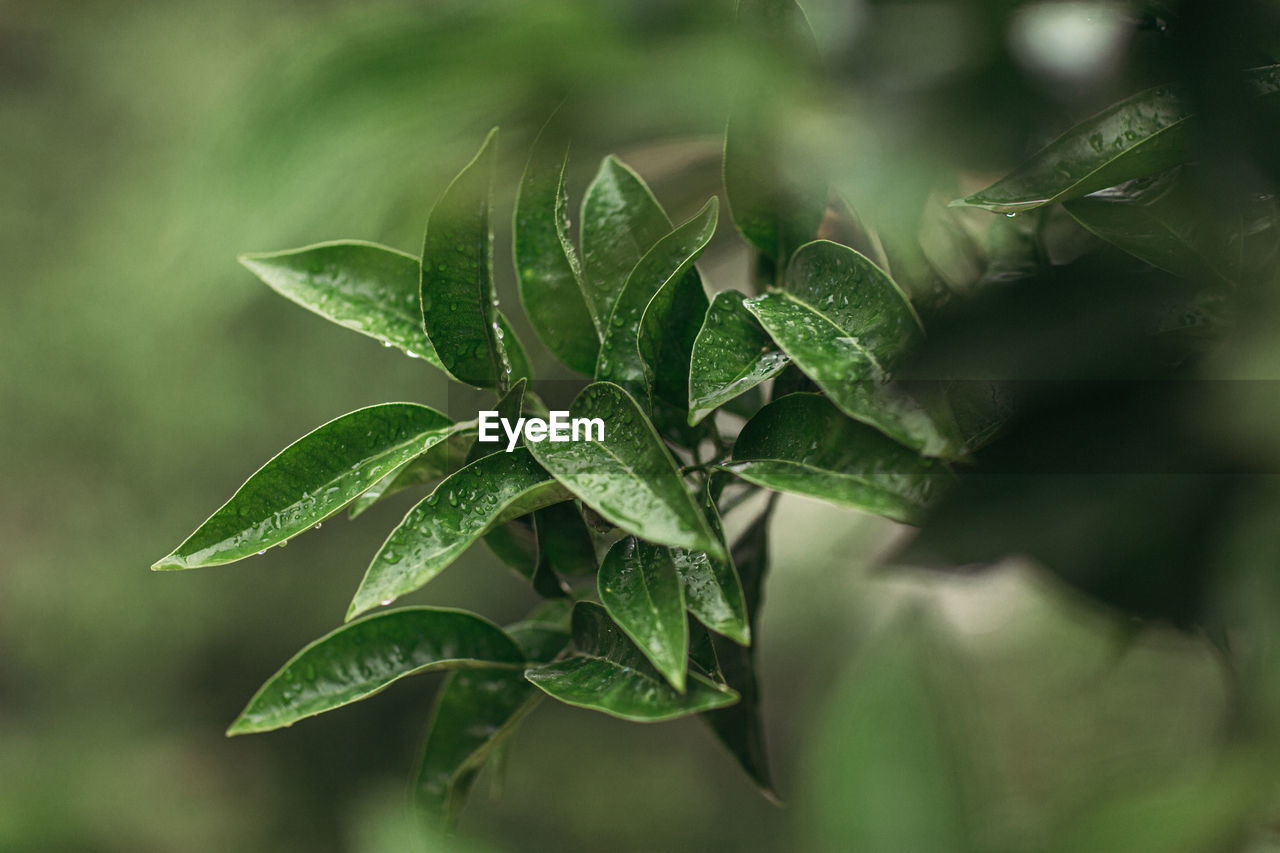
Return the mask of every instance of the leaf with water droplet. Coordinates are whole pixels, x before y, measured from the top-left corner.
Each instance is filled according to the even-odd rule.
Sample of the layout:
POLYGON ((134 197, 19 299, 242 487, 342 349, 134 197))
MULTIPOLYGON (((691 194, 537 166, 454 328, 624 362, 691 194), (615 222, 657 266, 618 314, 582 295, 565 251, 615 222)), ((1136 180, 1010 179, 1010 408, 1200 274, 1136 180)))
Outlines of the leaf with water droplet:
POLYGON ((445 441, 435 444, 425 452, 403 464, 382 478, 352 503, 349 509, 349 518, 355 518, 379 501, 412 487, 432 482, 457 470, 465 464, 467 453, 475 440, 476 432, 474 428, 464 428, 452 434, 445 441))
POLYGON ((154 569, 185 569, 229 563, 288 540, 338 511, 400 465, 449 437, 458 427, 444 415, 428 407, 409 403, 391 403, 360 409, 329 422, 293 443, 261 468, 231 498, 172 553, 154 565, 154 569))
POLYGON ((688 422, 694 426, 718 407, 781 372, 790 362, 789 357, 777 347, 752 313, 743 306, 744 294, 731 290, 717 293, 708 308, 693 345, 689 368, 688 391, 688 422))
POLYGON ((601 565, 597 579, 597 588, 600 599, 614 621, 631 639, 641 652, 678 692, 684 693, 689 639, 681 579, 668 548, 627 537, 613 544, 601 565))
POLYGON ((343 626, 306 646, 262 686, 227 731, 228 735, 263 732, 291 725, 299 720, 358 701, 380 691, 398 679, 428 671, 502 666, 515 671, 526 659, 517 645, 497 626, 473 613, 445 608, 415 607, 379 613, 343 626))
MULTIPOLYGON (((748 613, 740 580, 732 558, 717 560, 704 552, 672 548, 671 557, 683 589, 685 605, 690 613, 709 629, 738 643, 745 645, 751 642, 748 613)), ((702 497, 707 517, 718 539, 723 539, 720 517, 708 483, 702 497)))

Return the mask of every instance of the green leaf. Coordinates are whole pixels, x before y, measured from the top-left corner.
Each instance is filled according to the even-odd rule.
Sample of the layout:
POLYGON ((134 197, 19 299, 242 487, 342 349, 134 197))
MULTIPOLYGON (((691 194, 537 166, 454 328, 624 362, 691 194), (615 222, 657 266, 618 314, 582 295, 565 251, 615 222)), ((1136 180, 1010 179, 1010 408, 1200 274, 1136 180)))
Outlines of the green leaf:
POLYGON ((658 722, 729 705, 738 700, 737 694, 690 672, 685 693, 677 692, 611 620, 603 607, 589 602, 579 602, 573 610, 573 635, 577 653, 565 660, 529 667, 525 677, 544 692, 564 703, 594 710, 636 722, 658 722))
POLYGON ((493 276, 493 241, 490 199, 496 130, 491 131, 480 151, 449 186, 430 212, 422 255, 420 296, 424 326, 447 373, 457 380, 476 387, 506 389, 512 381, 529 372, 508 354, 508 346, 516 346, 499 322, 493 276))
POLYGON ((623 530, 651 542, 704 551, 723 558, 724 548, 716 539, 680 475, 678 467, 651 424, 630 395, 613 383, 597 382, 584 389, 571 406, 572 417, 599 418, 604 424, 603 441, 597 441, 593 430, 590 440, 571 442, 530 442, 529 450, 542 466, 585 504, 623 530))
MULTIPOLYGON (((704 626, 743 645, 751 643, 747 611, 739 578, 732 559, 713 559, 704 552, 673 548, 671 555, 684 592, 685 606, 704 626)), ((707 515, 718 538, 722 537, 720 518, 714 502, 708 493, 705 502, 707 515)))
POLYGON ((428 407, 409 403, 389 403, 361 409, 329 422, 291 444, 246 481, 232 497, 173 552, 151 567, 156 570, 185 569, 231 563, 283 542, 329 517, 400 465, 447 438, 457 427, 444 415, 428 407))
POLYGON ((927 395, 936 389, 917 383, 912 394, 889 382, 900 359, 920 338, 919 322, 908 301, 890 278, 865 257, 841 245, 820 240, 803 247, 796 253, 785 275, 787 290, 745 300, 744 304, 788 356, 849 416, 868 424, 890 436, 931 456, 958 456, 963 442, 956 434, 943 404, 927 395))
POLYGON ((626 537, 613 545, 601 565, 597 581, 600 600, 614 621, 635 643, 641 652, 678 692, 684 693, 689 637, 681 579, 669 548, 626 537))
MULTIPOLYGON (((522 378, 514 383, 510 389, 498 400, 494 407, 499 419, 506 419, 514 424, 523 413, 527 381, 522 378)), ((500 428, 496 430, 498 437, 493 440, 486 440, 477 435, 477 439, 468 452, 466 460, 468 464, 486 456, 505 451, 509 443, 509 439, 500 428)))
POLYGON ((444 441, 436 444, 423 453, 403 464, 385 476, 351 503, 348 513, 353 520, 379 501, 412 487, 434 481, 455 471, 464 465, 467 454, 475 439, 475 429, 467 428, 453 433, 444 441))
POLYGON ((538 336, 559 359, 579 373, 593 374, 601 340, 584 295, 581 266, 572 242, 567 214, 567 196, 564 183, 568 160, 567 149, 557 168, 552 163, 538 140, 527 164, 517 196, 514 218, 514 260, 523 306, 538 336))
POLYGON ((900 521, 915 521, 935 492, 939 478, 947 474, 944 464, 922 457, 868 427, 848 419, 822 395, 799 393, 785 396, 765 407, 741 429, 731 460, 721 467, 745 480, 770 489, 804 495, 882 515, 900 521))
MULTIPOLYGON (((1069 129, 1000 181, 956 203, 1004 213, 1015 213, 1074 198, 1171 168, 1195 155, 1195 129, 1191 123, 1192 114, 1172 86, 1160 86, 1140 92, 1115 104, 1069 129)), ((1247 81, 1254 94, 1262 96, 1280 91, 1280 66, 1268 66, 1248 71, 1247 81)))
POLYGON ((447 608, 413 607, 380 613, 345 625, 305 647, 262 686, 228 730, 228 735, 270 731, 373 695, 400 678, 431 670, 506 666, 513 669, 523 664, 524 656, 512 640, 496 625, 472 613, 447 608))
MULTIPOLYGON (((604 332, 595 374, 597 380, 615 382, 637 395, 646 394, 649 385, 639 347, 640 328, 647 308, 658 293, 665 290, 670 282, 672 288, 655 311, 655 323, 670 322, 672 306, 689 301, 689 296, 676 295, 696 292, 705 307, 705 297, 699 275, 693 265, 711 239, 716 227, 718 202, 713 196, 696 215, 661 238, 639 261, 630 272, 613 308, 608 325, 604 332)), ((683 405, 688 389, 676 396, 678 403, 683 405)))
POLYGON ((419 263, 416 257, 384 246, 356 241, 326 243, 275 253, 241 255, 240 262, 271 288, 292 301, 340 325, 397 347, 413 357, 423 358, 437 367, 443 367, 423 328, 419 297, 419 263))
POLYGON ((583 199, 581 218, 582 265, 588 305, 600 334, 604 335, 616 301, 631 271, 654 244, 672 229, 671 222, 642 179, 632 170, 613 156, 607 156, 602 162, 583 199))
POLYGON ((371 563, 346 615, 348 619, 423 586, 451 563, 477 539, 501 523, 568 498, 569 494, 544 471, 523 447, 511 452, 495 453, 475 461, 443 480, 429 496, 413 508, 387 539, 371 563))
POLYGON ((567 501, 536 511, 535 518, 538 541, 539 559, 560 574, 575 576, 589 576, 597 574, 598 566, 594 545, 580 511, 575 502, 567 501))
POLYGON ((715 409, 782 371, 791 362, 787 354, 779 350, 751 312, 743 305, 744 295, 731 290, 717 293, 711 303, 694 343, 690 362, 688 416, 690 425, 698 423, 715 409))

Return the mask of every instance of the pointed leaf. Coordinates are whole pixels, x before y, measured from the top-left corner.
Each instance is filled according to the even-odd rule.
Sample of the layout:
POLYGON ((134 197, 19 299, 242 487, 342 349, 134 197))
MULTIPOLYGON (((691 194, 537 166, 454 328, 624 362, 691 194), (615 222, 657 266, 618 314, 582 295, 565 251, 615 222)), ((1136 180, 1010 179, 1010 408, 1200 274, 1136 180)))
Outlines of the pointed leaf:
POLYGON ((620 386, 600 381, 585 388, 570 407, 573 418, 599 418, 603 423, 603 441, 597 441, 595 431, 588 432, 592 440, 530 443, 529 450, 543 467, 584 503, 621 529, 651 542, 706 551, 723 558, 724 551, 684 483, 676 463, 635 401, 620 386))
POLYGON ((467 453, 475 440, 475 429, 461 429, 449 436, 445 441, 437 443, 425 452, 403 464, 385 476, 351 503, 348 513, 353 520, 379 501, 412 487, 432 482, 457 470, 465 463, 467 453))
MULTIPOLYGON (((1187 106, 1171 86, 1160 86, 1140 92, 1111 106, 1065 132, 1000 181, 958 203, 1011 214, 1075 198, 1131 180, 1160 172, 1186 161, 1195 154, 1195 132, 1187 106)), ((1257 96, 1280 92, 1280 66, 1270 66, 1249 70, 1246 83, 1257 96)))
POLYGON ((379 613, 344 626, 311 643, 291 659, 255 695, 228 730, 228 735, 269 731, 373 695, 400 678, 430 670, 505 666, 515 669, 525 660, 520 650, 500 628, 475 614, 453 609, 417 607, 379 613))
POLYGON ((689 641, 681 579, 668 548, 627 537, 614 544, 602 562, 597 581, 598 591, 602 603, 615 623, 627 634, 645 656, 678 692, 684 693, 686 663, 689 641))
POLYGON ((671 222, 642 179, 614 156, 607 156, 602 162, 584 197, 581 216, 582 265, 588 306, 603 337, 616 301, 631 271, 654 244, 671 230, 671 222))
POLYGON ((499 524, 570 497, 533 459, 526 450, 519 448, 510 453, 496 453, 473 462, 441 482, 434 491, 408 513, 376 554, 349 608, 347 619, 421 587, 451 563, 477 539, 499 524))
POLYGON ((721 405, 781 372, 790 362, 789 357, 777 347, 755 317, 743 304, 744 295, 736 291, 722 291, 714 296, 693 346, 689 375, 689 424, 696 424, 721 405))
POLYGON ((567 501, 537 511, 535 515, 538 540, 539 558, 557 573, 572 576, 589 576, 597 574, 598 566, 594 545, 577 504, 573 501, 567 501))
POLYGON ((573 610, 573 635, 577 653, 565 660, 533 666, 526 670, 526 678, 545 693, 567 704, 599 711, 635 722, 653 722, 671 719, 731 704, 739 699, 737 694, 694 673, 689 674, 686 693, 677 692, 650 663, 610 618, 602 606, 582 601, 573 610))
POLYGON ((593 374, 599 347, 599 336, 584 295, 581 266, 572 242, 566 209, 567 197, 564 183, 568 160, 568 150, 557 165, 552 162, 540 139, 535 144, 518 192, 514 217, 514 260, 522 302, 532 325, 542 341, 565 364, 581 373, 593 374))
MULTIPOLYGON (((645 369, 638 347, 641 323, 647 306, 670 281, 675 287, 666 298, 666 310, 658 309, 659 321, 668 318, 677 291, 695 292, 705 298, 700 279, 693 265, 714 234, 717 220, 717 201, 713 196, 696 215, 661 238, 632 269, 616 302, 604 333, 595 375, 598 380, 615 382, 639 397, 648 397, 645 369)), ((678 402, 683 405, 685 395, 679 395, 678 402)))
POLYGON ((293 443, 261 468, 230 499, 172 553, 155 564, 153 570, 186 569, 233 562, 283 542, 329 517, 401 464, 448 437, 457 428, 445 415, 425 406, 408 403, 391 403, 360 409, 329 422, 293 443))
MULTIPOLYGON (((686 607, 704 626, 743 645, 751 643, 747 609, 742 588, 732 559, 713 559, 704 552, 673 548, 671 554, 683 588, 686 607)), ((714 501, 706 498, 707 515, 718 538, 722 538, 720 519, 714 501)))
POLYGON ((782 398, 763 408, 740 432, 731 460, 721 467, 748 481, 767 488, 804 495, 882 515, 902 522, 915 520, 936 491, 939 479, 947 474, 943 464, 922 457, 866 426, 848 419, 822 395, 797 393, 782 398))

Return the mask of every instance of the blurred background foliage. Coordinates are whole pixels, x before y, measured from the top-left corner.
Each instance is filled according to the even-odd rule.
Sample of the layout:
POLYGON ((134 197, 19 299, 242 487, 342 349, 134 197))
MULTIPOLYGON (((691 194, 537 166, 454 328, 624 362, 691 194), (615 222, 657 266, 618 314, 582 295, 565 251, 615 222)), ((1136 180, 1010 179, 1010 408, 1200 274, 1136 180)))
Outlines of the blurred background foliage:
MULTIPOLYGON (((1054 528, 1065 564, 1097 569, 1097 529, 1126 531, 1115 544, 1142 589, 1181 583, 1185 524, 1104 487, 1024 496, 949 523, 977 533, 985 574, 949 574, 882 564, 911 537, 902 527, 795 498, 780 503, 760 644, 766 726, 783 809, 764 802, 696 721, 642 727, 548 703, 523 726, 488 799, 483 778, 454 842, 420 838, 403 805, 436 675, 409 680, 373 700, 269 736, 225 740, 221 732, 258 685, 299 647, 337 625, 367 559, 413 498, 407 495, 250 562, 196 573, 150 574, 145 568, 281 446, 345 410, 398 398, 447 405, 445 383, 428 369, 298 310, 253 281, 234 255, 338 238, 367 238, 416 252, 428 206, 493 124, 503 126, 498 204, 508 206, 530 141, 548 115, 574 145, 571 195, 578 197, 600 155, 614 150, 646 177, 677 221, 719 187, 719 143, 730 104, 766 97, 785 133, 788 168, 827 175, 869 224, 920 305, 951 323, 928 355, 961 365, 977 341, 1016 365, 1043 354, 1047 371, 1123 363, 1129 352, 1091 334, 1114 293, 1144 276, 1105 254, 1101 270, 1069 264, 1101 244, 1068 222, 1056 224, 1061 282, 966 313, 949 308, 986 269, 993 214, 950 211, 944 203, 988 183, 1070 124, 1147 85, 1177 81, 1202 114, 1197 210, 1240 189, 1271 195, 1280 167, 1268 114, 1233 94, 1231 72, 1280 59, 1276 3, 1156 4, 805 0, 826 72, 736 38, 730 0, 223 1, 0 0, 0 239, 6 310, 0 313, 0 650, 0 850, 514 850, 1270 850, 1280 681, 1273 645, 1280 637, 1276 399, 1266 381, 1216 381, 1186 414, 1197 439, 1252 472, 1191 568, 1196 588, 1154 596, 1157 612, 1190 630, 1117 617, 1024 553, 1046 552, 1034 531, 1054 528), (1205 639, 1206 626, 1233 640, 1233 665, 1205 639)), ((1276 289, 1233 291, 1195 376, 1268 381, 1280 374, 1276 289)), ((478 548, 416 598, 512 620, 532 604, 524 585, 478 548)), ((703 262, 713 287, 745 287, 749 259, 726 227, 703 262)), ((1151 426, 1149 409, 1122 423, 1087 421, 1102 437, 1151 426)))

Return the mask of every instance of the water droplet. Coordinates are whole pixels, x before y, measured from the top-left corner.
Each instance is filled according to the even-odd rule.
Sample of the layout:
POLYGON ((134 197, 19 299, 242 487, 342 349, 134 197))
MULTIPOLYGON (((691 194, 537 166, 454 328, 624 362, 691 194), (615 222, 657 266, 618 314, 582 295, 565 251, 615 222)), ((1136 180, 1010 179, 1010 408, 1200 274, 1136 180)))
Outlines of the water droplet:
POLYGON ((393 599, 388 598, 381 601, 380 604, 382 606, 387 606, 392 603, 393 599))
POLYGON ((383 342, 382 340, 382 345, 386 348, 390 348, 393 344, 389 341, 384 340, 383 342))
POLYGON ((1017 217, 1017 213, 1013 212, 1008 212, 1004 215, 1008 218, 1015 218, 1017 217))
POLYGON ((314 526, 313 530, 314 529, 320 529, 323 523, 317 522, 314 526))
POLYGON ((260 556, 265 555, 266 551, 266 549, 262 549, 264 550, 260 550, 256 553, 260 556))

